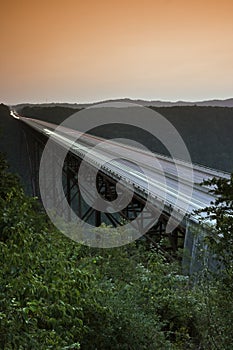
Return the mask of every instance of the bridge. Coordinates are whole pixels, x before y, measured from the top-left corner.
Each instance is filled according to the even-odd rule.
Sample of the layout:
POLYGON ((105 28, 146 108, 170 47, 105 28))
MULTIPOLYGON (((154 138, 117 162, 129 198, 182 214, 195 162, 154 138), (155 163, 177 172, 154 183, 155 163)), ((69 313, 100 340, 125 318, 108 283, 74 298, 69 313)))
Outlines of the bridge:
POLYGON ((15 111, 11 110, 11 116, 18 120, 26 136, 32 183, 33 195, 41 197, 41 185, 39 177, 41 156, 48 140, 52 141, 53 147, 49 158, 51 174, 43 178, 44 183, 42 187, 46 189, 44 195, 59 215, 65 216, 68 221, 71 217, 71 211, 75 212, 81 220, 97 227, 104 223, 117 227, 123 225, 127 222, 136 222, 136 227, 139 231, 144 233, 143 237, 147 240, 148 244, 155 249, 162 250, 169 260, 175 259, 180 248, 188 251, 189 259, 183 257, 183 264, 188 264, 188 272, 192 273, 195 268, 192 262, 196 253, 196 239, 194 232, 200 226, 198 218, 194 211, 208 206, 215 199, 206 186, 199 186, 202 181, 214 177, 229 178, 229 174, 202 166, 191 164, 181 160, 175 160, 160 154, 153 154, 143 149, 110 140, 107 140, 66 127, 59 127, 52 123, 21 116, 15 111), (57 163, 62 169, 62 184, 66 199, 71 209, 68 213, 63 199, 59 197, 56 182, 58 175, 56 168, 57 163), (94 183, 97 192, 108 204, 99 211, 96 195, 92 188, 94 183), (117 213, 111 209, 113 203, 121 206, 117 213), (66 153, 64 163, 59 155, 66 153), (139 216, 140 220, 136 221, 139 216))

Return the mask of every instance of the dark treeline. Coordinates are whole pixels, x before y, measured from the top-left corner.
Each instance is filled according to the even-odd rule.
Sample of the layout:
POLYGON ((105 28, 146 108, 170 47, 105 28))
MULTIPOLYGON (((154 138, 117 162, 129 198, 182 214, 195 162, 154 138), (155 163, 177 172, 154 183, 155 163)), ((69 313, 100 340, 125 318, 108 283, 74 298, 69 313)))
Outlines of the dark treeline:
POLYGON ((8 161, 11 171, 18 174, 24 186, 24 188, 28 194, 31 194, 30 166, 25 135, 18 121, 10 116, 10 112, 8 106, 0 103, 0 151, 4 154, 8 161))
POLYGON ((21 114, 25 116, 34 118, 53 123, 58 124, 62 123, 65 119, 74 113, 80 110, 81 109, 75 109, 73 108, 56 106, 52 107, 33 107, 27 106, 22 108, 21 114))
POLYGON ((233 127, 233 108, 211 107, 182 107, 160 108, 156 108, 157 111, 163 115, 176 127, 183 139, 190 153, 193 162, 202 164, 211 167, 231 172, 233 171, 233 139, 232 135, 233 127))

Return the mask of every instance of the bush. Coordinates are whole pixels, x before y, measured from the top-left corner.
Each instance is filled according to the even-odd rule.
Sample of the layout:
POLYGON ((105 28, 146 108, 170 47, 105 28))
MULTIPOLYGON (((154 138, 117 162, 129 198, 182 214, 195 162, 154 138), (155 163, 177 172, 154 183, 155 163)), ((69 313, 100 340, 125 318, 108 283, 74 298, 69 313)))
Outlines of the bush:
POLYGON ((142 243, 133 243, 124 247, 100 250, 83 246, 72 241, 57 231, 44 215, 42 209, 35 198, 29 198, 25 196, 17 179, 7 171, 6 161, 0 157, 0 245, 1 249, 0 292, 0 348, 5 350, 22 349, 75 349, 92 350, 96 349, 107 350, 142 350, 221 349, 231 350, 233 344, 231 324, 233 314, 232 299, 232 271, 228 268, 225 273, 212 274, 209 270, 195 278, 195 285, 190 277, 181 275, 179 263, 168 264, 163 255, 146 250, 142 243))

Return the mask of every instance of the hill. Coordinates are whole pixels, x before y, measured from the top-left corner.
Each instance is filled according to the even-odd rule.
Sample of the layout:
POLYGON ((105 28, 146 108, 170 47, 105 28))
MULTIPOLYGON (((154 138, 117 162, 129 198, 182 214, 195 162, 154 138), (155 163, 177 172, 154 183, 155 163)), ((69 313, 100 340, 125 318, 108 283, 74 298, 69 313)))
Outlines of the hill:
MULTIPOLYGON (((206 166, 225 171, 233 172, 233 140, 232 136, 233 124, 233 108, 225 107, 210 107, 188 106, 176 106, 174 107, 150 107, 157 111, 173 124, 184 140, 190 153, 192 161, 206 166)), ((116 138, 120 137, 133 139, 143 144, 151 150, 159 153, 168 154, 166 148, 156 139, 151 135, 144 131, 128 125, 111 124, 107 125, 91 130, 90 133, 106 138, 116 138)), ((59 124, 70 115, 77 111, 71 108, 61 107, 26 107, 22 109, 23 114, 27 116, 44 120, 59 124)), ((100 109, 101 113, 109 113, 109 110, 105 109, 100 109)), ((111 113, 115 113, 112 108, 111 113)), ((133 123, 133 113, 132 115, 132 125, 133 123)))
POLYGON ((31 194, 30 167, 27 150, 27 145, 25 141, 25 136, 20 126, 18 121, 10 116, 10 112, 8 106, 0 103, 0 152, 4 153, 8 161, 11 171, 19 176, 22 182, 27 193, 31 194))
POLYGON ((199 106, 222 107, 233 107, 233 98, 225 99, 217 99, 191 102, 187 101, 177 101, 173 102, 169 101, 151 100, 136 99, 124 98, 118 99, 112 99, 100 101, 92 103, 48 103, 36 104, 24 103, 13 106, 12 107, 16 109, 21 110, 25 107, 61 107, 79 109, 85 108, 91 106, 102 103, 111 102, 111 103, 115 102, 119 102, 134 103, 145 106, 158 107, 163 107, 186 106, 199 106))

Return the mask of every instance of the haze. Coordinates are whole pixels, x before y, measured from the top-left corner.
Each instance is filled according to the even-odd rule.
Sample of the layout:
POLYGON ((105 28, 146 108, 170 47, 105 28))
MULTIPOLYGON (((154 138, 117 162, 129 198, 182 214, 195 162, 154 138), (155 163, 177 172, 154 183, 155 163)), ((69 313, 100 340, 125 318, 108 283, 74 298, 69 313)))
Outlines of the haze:
POLYGON ((1 41, 0 72, 1 79, 0 94, 1 102, 12 104, 23 102, 88 102, 121 97, 170 100, 200 100, 214 98, 227 98, 233 96, 233 86, 232 82, 233 72, 233 0, 188 0, 121 1, 18 1, 1 2, 0 37, 1 41))

